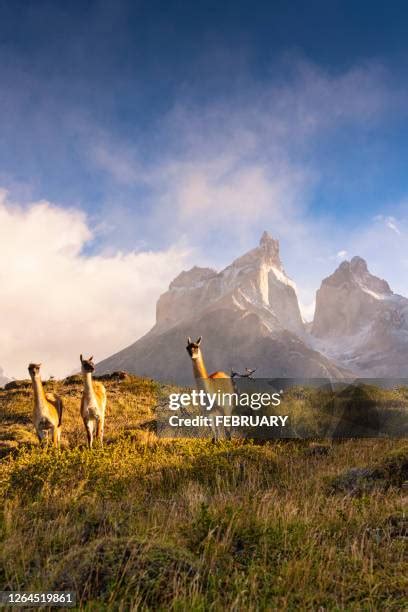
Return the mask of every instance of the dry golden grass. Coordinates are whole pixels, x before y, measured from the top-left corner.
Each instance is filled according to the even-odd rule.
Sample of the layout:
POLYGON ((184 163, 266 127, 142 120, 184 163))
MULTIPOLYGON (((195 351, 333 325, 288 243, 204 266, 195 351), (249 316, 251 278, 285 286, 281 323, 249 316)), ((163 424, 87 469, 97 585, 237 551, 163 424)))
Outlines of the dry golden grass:
MULTIPOLYGON (((154 417, 153 409, 159 386, 152 380, 130 376, 123 380, 103 381, 107 389, 108 395, 105 430, 105 438, 109 443, 129 430, 134 431, 135 427, 143 429, 149 427, 149 423, 154 417)), ((16 448, 20 443, 37 444, 37 438, 31 422, 32 404, 33 400, 30 380, 18 388, 5 391, 0 389, 0 422, 1 426, 0 443, 0 456, 5 453, 11 448, 16 448)), ((62 428, 62 448, 70 448, 86 444, 86 434, 80 414, 80 403, 83 387, 81 376, 73 376, 64 381, 48 381, 44 383, 46 391, 58 393, 63 399, 64 404, 62 428)))
POLYGON ((80 385, 56 382, 49 385, 66 397, 63 424, 64 448, 59 452, 20 442, 34 441, 30 423, 31 391, 20 389, 0 393, 1 447, 3 451, 0 480, 1 513, 0 589, 75 589, 80 609, 93 610, 392 610, 408 609, 407 491, 400 486, 407 477, 408 449, 406 442, 386 440, 351 440, 318 447, 304 442, 276 442, 260 446, 239 440, 212 445, 208 440, 159 440, 151 430, 159 386, 154 382, 130 376, 127 380, 106 382, 108 397, 105 448, 85 449, 85 432, 79 416, 80 385), (350 492, 334 486, 335 479, 352 468, 374 467, 379 477, 350 492))

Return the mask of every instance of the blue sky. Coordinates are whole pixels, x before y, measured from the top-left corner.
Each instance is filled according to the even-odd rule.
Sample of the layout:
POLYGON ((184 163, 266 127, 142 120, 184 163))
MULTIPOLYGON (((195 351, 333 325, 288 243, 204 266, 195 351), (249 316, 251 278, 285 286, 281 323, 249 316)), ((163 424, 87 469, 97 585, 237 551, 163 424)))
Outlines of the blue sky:
MULTIPOLYGON (((344 256, 363 255, 376 273, 387 278, 395 290, 408 295, 406 237, 408 229, 407 116, 408 77, 406 32, 408 9, 404 3, 352 2, 66 2, 0 1, 0 183, 13 232, 32 226, 31 210, 42 200, 50 214, 50 229, 58 212, 72 230, 72 244, 54 247, 71 250, 70 255, 86 266, 101 257, 107 266, 120 257, 151 254, 166 262, 162 269, 155 259, 156 282, 139 308, 152 312, 136 326, 129 325, 113 349, 145 331, 154 318, 154 300, 178 269, 196 264, 222 266, 256 244, 264 228, 280 239, 285 268, 297 283, 305 315, 312 316, 314 294, 323 276, 331 273, 344 256)), ((125 287, 137 279, 142 293, 145 282, 127 261, 128 280, 122 266, 117 273, 125 287)))
MULTIPOLYGON (((117 181, 92 160, 92 148, 103 142, 113 156, 124 149, 144 167, 185 155, 185 144, 171 128, 171 118, 176 108, 185 107, 196 117, 215 108, 251 104, 249 92, 277 86, 296 86, 296 63, 307 62, 334 79, 358 66, 375 65, 385 70, 380 87, 389 88, 391 93, 404 95, 406 85, 407 51, 405 39, 408 10, 402 2, 386 8, 383 3, 327 2, 194 2, 0 2, 1 100, 1 133, 0 160, 3 185, 24 198, 44 198, 66 205, 77 205, 97 213, 112 199, 129 209, 149 207, 146 186, 137 181, 117 181)), ((408 179, 404 170, 407 148, 404 102, 396 110, 391 103, 378 120, 368 125, 359 117, 315 136, 306 150, 291 153, 297 162, 318 164, 322 174, 310 204, 318 212, 324 210, 345 221, 381 210, 385 204, 405 196, 408 179)))

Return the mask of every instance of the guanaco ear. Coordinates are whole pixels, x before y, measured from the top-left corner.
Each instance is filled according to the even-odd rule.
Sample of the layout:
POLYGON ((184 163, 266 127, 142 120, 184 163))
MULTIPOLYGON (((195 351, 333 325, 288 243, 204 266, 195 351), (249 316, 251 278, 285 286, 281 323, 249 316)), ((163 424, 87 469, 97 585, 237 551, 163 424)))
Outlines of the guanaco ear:
POLYGON ((188 345, 192 343, 191 338, 192 337, 188 337, 187 342, 188 345))
POLYGON ((83 356, 81 353, 80 358, 81 364, 83 361, 83 356))
POLYGON ((93 361, 93 357, 94 358, 92 355, 89 359, 89 361, 93 361))
POLYGON ((202 336, 200 336, 197 340, 196 342, 197 346, 200 345, 202 338, 202 336))

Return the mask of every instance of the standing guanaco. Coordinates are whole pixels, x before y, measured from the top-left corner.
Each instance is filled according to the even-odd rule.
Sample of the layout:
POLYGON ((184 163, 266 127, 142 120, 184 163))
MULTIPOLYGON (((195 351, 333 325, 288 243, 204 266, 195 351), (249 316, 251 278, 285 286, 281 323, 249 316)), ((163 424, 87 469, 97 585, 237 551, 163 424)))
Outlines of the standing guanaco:
POLYGON ((32 383, 34 395, 33 422, 40 443, 47 442, 50 433, 54 447, 58 448, 60 444, 61 429, 63 405, 62 400, 59 396, 53 393, 45 393, 42 383, 40 373, 41 364, 30 363, 28 369, 32 383))
MULTIPOLYGON (((186 349, 192 361, 193 373, 198 388, 203 390, 207 393, 212 394, 220 392, 226 395, 235 394, 235 388, 231 377, 223 371, 218 371, 208 374, 204 361, 200 345, 202 340, 202 335, 194 342, 188 336, 186 349)), ((234 404, 230 399, 218 404, 211 416, 221 415, 230 416, 234 408, 234 404)), ((231 427, 216 427, 213 418, 212 422, 213 435, 214 442, 222 437, 231 438, 231 427)))
POLYGON ((84 387, 81 402, 81 414, 86 431, 88 444, 89 448, 92 448, 94 436, 96 435, 101 445, 103 445, 104 425, 106 404, 106 391, 104 385, 98 381, 94 381, 92 377, 95 367, 93 360, 93 356, 88 359, 83 359, 82 353, 80 356, 81 368, 84 381, 84 387))

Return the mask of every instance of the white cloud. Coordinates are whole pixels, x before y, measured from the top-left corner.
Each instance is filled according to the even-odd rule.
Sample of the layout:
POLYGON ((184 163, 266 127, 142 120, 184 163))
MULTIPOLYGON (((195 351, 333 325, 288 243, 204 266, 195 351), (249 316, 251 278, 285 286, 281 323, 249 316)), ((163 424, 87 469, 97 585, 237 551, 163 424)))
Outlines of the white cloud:
MULTIPOLYGON (((397 219, 393 216, 389 216, 381 214, 377 214, 379 215, 374 216, 373 220, 374 222, 390 229, 398 235, 401 235, 401 231, 398 225, 397 219)), ((407 202, 402 202, 399 206, 400 210, 406 208, 407 202)))
POLYGON ((43 362, 44 375, 62 376, 77 366, 79 353, 89 353, 100 359, 124 347, 146 331, 154 323, 155 303, 160 294, 183 266, 187 252, 179 247, 160 252, 123 253, 87 255, 82 251, 93 234, 84 214, 77 210, 66 210, 44 201, 22 207, 7 201, 5 191, 0 196, 0 238, 2 261, 0 271, 0 283, 1 291, 0 362, 7 374, 16 377, 26 376, 29 361, 43 362))
POLYGON ((397 225, 396 221, 395 220, 393 217, 388 217, 386 221, 386 226, 393 231, 398 235, 401 235, 401 232, 397 225))

